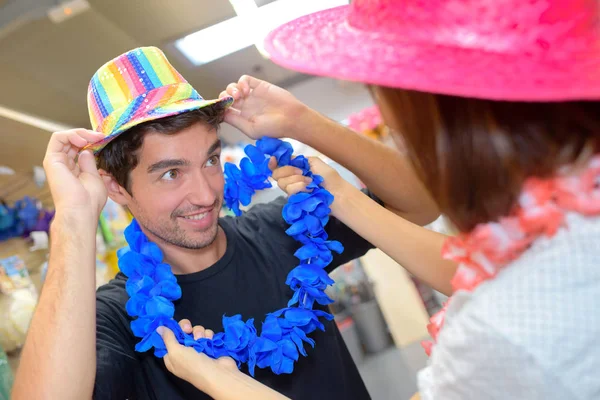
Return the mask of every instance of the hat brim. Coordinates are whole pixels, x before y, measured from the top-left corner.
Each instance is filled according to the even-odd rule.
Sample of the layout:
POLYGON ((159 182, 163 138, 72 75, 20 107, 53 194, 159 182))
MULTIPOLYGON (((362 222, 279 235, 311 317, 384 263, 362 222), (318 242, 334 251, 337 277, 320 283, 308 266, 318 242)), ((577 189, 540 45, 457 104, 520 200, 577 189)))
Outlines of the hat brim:
POLYGON ((101 141, 89 145, 83 150, 91 150, 94 155, 98 155, 103 148, 125 131, 143 123, 176 115, 191 111, 209 107, 219 107, 223 109, 227 109, 233 104, 234 100, 232 96, 226 96, 222 98, 210 100, 195 100, 189 99, 171 103, 155 109, 150 113, 142 115, 138 118, 132 120, 121 126, 101 141))
POLYGON ((543 58, 531 56, 489 52, 480 49, 439 45, 418 40, 411 40, 409 35, 385 35, 359 30, 349 25, 346 19, 351 6, 343 6, 308 15, 281 26, 270 33, 265 40, 265 48, 272 61, 284 67, 304 73, 378 85, 441 94, 497 100, 526 101, 554 101, 594 99, 600 99, 600 52, 597 47, 590 51, 558 59, 543 58))

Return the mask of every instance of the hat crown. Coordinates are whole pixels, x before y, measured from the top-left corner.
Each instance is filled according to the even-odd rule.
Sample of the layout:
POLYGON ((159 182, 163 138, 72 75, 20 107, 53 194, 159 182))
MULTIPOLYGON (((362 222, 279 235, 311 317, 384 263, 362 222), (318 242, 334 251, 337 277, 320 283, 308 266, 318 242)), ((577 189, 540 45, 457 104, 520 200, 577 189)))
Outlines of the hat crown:
MULTIPOLYGON (((180 73, 171 65, 162 51, 155 47, 143 47, 134 49, 117 57, 100 67, 93 76, 90 82, 87 96, 90 119, 94 130, 102 130, 102 126, 110 117, 118 114, 146 96, 157 92, 157 89, 173 85, 189 85, 180 73)), ((195 90, 191 89, 193 98, 202 99, 195 90)))
POLYGON ((384 35, 393 34, 411 35, 411 39, 431 41, 440 45, 479 49, 494 52, 526 54, 545 54, 547 50, 559 48, 564 53, 578 52, 589 49, 591 42, 598 46, 599 38, 600 1, 594 0, 355 0, 351 2, 348 23, 355 28, 384 35))

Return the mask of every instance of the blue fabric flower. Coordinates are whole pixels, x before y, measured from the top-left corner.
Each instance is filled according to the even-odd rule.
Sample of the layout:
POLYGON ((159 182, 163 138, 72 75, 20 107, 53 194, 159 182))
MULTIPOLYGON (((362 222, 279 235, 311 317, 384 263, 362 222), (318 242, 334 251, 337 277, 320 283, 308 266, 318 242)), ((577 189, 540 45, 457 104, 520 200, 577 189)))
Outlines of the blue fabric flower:
POLYGON ((249 372, 253 377, 255 367, 264 368, 270 367, 275 374, 290 373, 293 371, 293 363, 298 360, 299 356, 298 348, 289 335, 282 329, 280 324, 282 320, 272 313, 266 319, 263 325, 262 333, 250 351, 249 368, 249 372))
POLYGON ((340 254, 343 252, 343 247, 340 242, 325 240, 322 238, 313 238, 313 240, 305 244, 295 252, 294 256, 303 261, 310 260, 311 264, 316 264, 324 267, 330 264, 333 259, 332 250, 340 254))
POLYGON ((333 197, 328 191, 318 188, 309 193, 303 192, 292 195, 289 199, 283 210, 283 216, 286 222, 293 225, 295 223, 303 219, 310 214, 312 216, 322 220, 328 216, 330 212, 329 206, 333 203, 333 197))
POLYGON ((238 364, 247 362, 249 357, 249 350, 254 344, 257 337, 253 319, 250 319, 245 323, 240 315, 236 315, 232 317, 223 317, 224 336, 223 341, 228 351, 230 356, 234 358, 238 363, 238 364))
POLYGON ((287 329, 292 329, 295 327, 307 334, 311 333, 317 329, 324 331, 325 327, 318 319, 322 317, 328 320, 333 320, 333 315, 321 310, 314 310, 303 308, 288 307, 272 314, 277 317, 284 316, 278 319, 282 328, 287 329))
POLYGON ((223 316, 223 332, 216 333, 212 339, 201 338, 195 341, 192 335, 183 332, 173 317, 175 310, 173 302, 181 297, 181 290, 169 265, 163 262, 163 253, 157 245, 149 241, 135 219, 125 231, 125 237, 129 246, 118 251, 120 269, 127 277, 126 290, 130 298, 126 304, 127 313, 132 317, 131 328, 134 335, 142 340, 136 344, 136 351, 144 352, 154 348, 155 357, 163 357, 167 351, 163 341, 156 331, 161 325, 171 329, 180 343, 214 358, 229 356, 236 360, 238 367, 247 362, 250 374, 254 375, 255 368, 269 368, 276 374, 290 374, 300 355, 307 356, 304 343, 314 347, 315 343, 308 335, 317 329, 325 330, 321 318, 331 320, 333 316, 321 310, 312 310, 314 303, 325 305, 333 302, 325 293, 326 288, 334 283, 324 269, 333 259, 332 252, 342 253, 344 247, 338 242, 329 240, 326 230, 333 196, 321 186, 322 177, 311 174, 308 161, 303 155, 292 159, 293 147, 288 143, 274 138, 263 138, 253 146, 247 146, 245 150, 247 157, 242 160, 239 168, 232 164, 225 164, 225 204, 237 215, 241 215, 240 205, 247 206, 256 191, 271 187, 269 163, 270 157, 275 157, 279 166, 290 165, 301 169, 304 175, 312 178, 312 183, 308 185, 309 193, 300 193, 290 197, 282 212, 283 219, 291 225, 286 233, 302 245, 294 255, 300 260, 299 265, 289 273, 286 282, 295 293, 287 307, 267 315, 259 336, 252 318, 245 322, 240 315, 223 316))
POLYGON ((334 302, 325 292, 327 287, 334 284, 334 282, 322 267, 314 264, 302 264, 290 271, 287 278, 286 283, 294 292, 292 299, 288 303, 289 307, 299 302, 304 308, 312 308, 314 301, 322 305, 326 305, 334 302))
POLYGON ((293 148, 291 144, 274 138, 265 137, 257 141, 256 146, 259 150, 276 158, 278 165, 282 166, 289 165, 290 163, 293 152, 293 148))

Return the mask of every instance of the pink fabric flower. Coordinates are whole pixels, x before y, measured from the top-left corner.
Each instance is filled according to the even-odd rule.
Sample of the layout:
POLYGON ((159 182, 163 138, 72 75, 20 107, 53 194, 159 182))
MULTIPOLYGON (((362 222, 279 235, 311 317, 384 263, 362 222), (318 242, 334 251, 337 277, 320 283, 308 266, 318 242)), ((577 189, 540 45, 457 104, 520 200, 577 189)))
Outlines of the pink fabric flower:
POLYGON ((600 213, 600 156, 596 156, 592 160, 589 168, 582 172, 581 176, 567 176, 557 179, 557 189, 556 202, 560 207, 573 210, 585 215, 595 215, 600 213))
POLYGON ((531 233, 544 233, 548 236, 553 236, 559 228, 564 222, 564 212, 554 202, 556 194, 556 180, 541 180, 537 178, 531 178, 525 182, 522 193, 518 200, 519 204, 517 215, 524 231, 531 233))

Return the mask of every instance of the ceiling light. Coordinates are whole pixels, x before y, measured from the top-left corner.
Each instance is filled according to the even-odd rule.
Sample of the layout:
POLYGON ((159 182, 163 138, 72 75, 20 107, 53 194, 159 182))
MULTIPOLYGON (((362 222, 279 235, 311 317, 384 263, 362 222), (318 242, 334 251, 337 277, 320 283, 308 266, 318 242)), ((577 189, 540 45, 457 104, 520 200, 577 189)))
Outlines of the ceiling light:
POLYGON ((270 31, 281 25, 307 14, 342 5, 348 4, 348 0, 279 0, 260 7, 252 0, 229 0, 238 16, 181 38, 175 42, 175 46, 195 65, 201 65, 223 57, 250 46, 254 44, 260 52, 264 54, 263 45, 264 39, 270 31))

